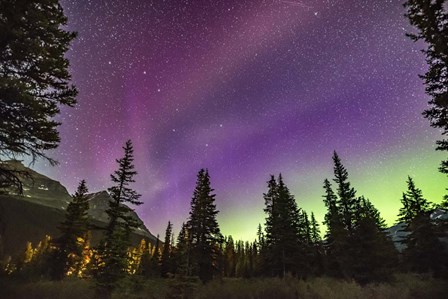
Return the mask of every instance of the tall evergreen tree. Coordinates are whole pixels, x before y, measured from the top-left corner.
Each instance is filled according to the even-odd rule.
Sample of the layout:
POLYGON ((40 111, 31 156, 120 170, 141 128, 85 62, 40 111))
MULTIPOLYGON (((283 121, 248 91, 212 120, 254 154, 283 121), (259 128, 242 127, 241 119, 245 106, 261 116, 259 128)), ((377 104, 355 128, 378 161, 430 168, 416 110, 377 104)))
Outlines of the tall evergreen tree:
POLYGON ((405 230, 408 234, 402 241, 406 247, 403 252, 404 262, 404 267, 408 270, 420 272, 432 272, 437 275, 443 275, 447 274, 448 268, 448 257, 443 244, 440 240, 441 235, 437 226, 430 218, 431 211, 429 202, 424 198, 420 189, 416 187, 413 179, 409 177, 407 182, 408 188, 407 192, 403 194, 402 202, 403 206, 400 210, 399 215, 399 220, 405 224, 405 230))
POLYGON ((339 198, 338 202, 340 211, 342 216, 342 220, 345 227, 349 232, 352 230, 353 226, 354 219, 353 218, 356 213, 356 209, 358 200, 355 189, 351 187, 350 183, 348 181, 348 173, 346 169, 343 165, 339 157, 335 151, 333 156, 334 168, 334 174, 335 176, 334 181, 337 186, 337 194, 339 198))
POLYGON ((59 228, 62 234, 60 237, 54 240, 53 244, 56 248, 53 254, 53 258, 51 261, 51 275, 52 279, 59 280, 63 279, 70 268, 76 271, 77 266, 82 261, 83 243, 87 235, 88 227, 88 217, 89 203, 86 195, 88 191, 85 180, 82 180, 80 183, 67 208, 64 222, 62 222, 59 228))
MULTIPOLYGON (((423 112, 424 117, 428 118, 432 127, 441 129, 443 137, 448 136, 448 32, 448 12, 445 0, 408 0, 405 4, 407 11, 406 15, 410 22, 418 31, 414 34, 407 34, 413 41, 424 41, 427 47, 423 52, 426 57, 426 61, 429 67, 428 71, 421 77, 425 82, 426 88, 426 92, 431 98, 429 102, 430 107, 423 112)), ((444 138, 437 142, 437 150, 448 151, 448 139, 444 138)), ((448 175, 448 159, 441 162, 440 171, 448 175)))
POLYGON ((168 277, 168 273, 172 273, 172 253, 171 242, 172 230, 172 226, 171 222, 168 222, 168 225, 166 230, 163 249, 161 259, 161 276, 164 277, 168 277))
POLYGON ((338 207, 337 201, 338 199, 332 188, 330 181, 325 178, 323 187, 325 192, 323 196, 324 203, 327 208, 327 214, 326 212, 324 223, 327 227, 327 231, 325 237, 324 247, 326 252, 326 271, 328 275, 340 277, 344 275, 344 265, 350 261, 345 260, 345 248, 347 245, 349 235, 343 224, 342 217, 338 207))
POLYGON ((161 271, 161 266, 160 261, 161 263, 160 244, 160 237, 157 233, 156 240, 156 242, 151 256, 149 268, 148 275, 152 277, 156 277, 160 275, 161 271))
POLYGON ((319 223, 315 219, 314 213, 311 213, 310 228, 310 238, 311 244, 310 261, 311 259, 310 265, 313 275, 322 275, 324 272, 324 250, 322 240, 320 233, 319 223))
POLYGON ((320 233, 319 223, 316 221, 314 213, 312 211, 311 216, 311 220, 310 224, 311 226, 311 230, 310 234, 311 240, 313 244, 317 244, 321 242, 322 240, 320 233))
POLYGON ((392 249, 392 243, 383 232, 384 222, 380 217, 379 213, 369 201, 362 197, 356 197, 356 191, 351 186, 348 180, 348 173, 336 152, 333 155, 335 182, 337 186, 337 197, 334 193, 328 180, 324 182, 325 195, 324 200, 328 210, 325 219, 328 229, 326 244, 327 254, 327 265, 329 274, 364 282, 380 279, 390 269, 395 253, 392 249))
POLYGON ((266 244, 265 252, 264 265, 269 271, 271 275, 283 277, 287 272, 292 273, 304 277, 308 271, 308 264, 304 252, 305 240, 301 234, 301 216, 300 209, 298 208, 294 198, 290 193, 280 174, 277 182, 272 175, 268 183, 268 192, 264 194, 265 204, 265 211, 267 215, 265 228, 266 234, 265 240, 266 244))
POLYGON ((232 236, 230 236, 226 239, 224 249, 224 264, 223 271, 225 276, 228 277, 233 277, 235 276, 236 264, 237 260, 235 249, 235 245, 232 236))
POLYGON ((190 276, 190 267, 191 245, 190 235, 187 228, 186 223, 183 223, 177 239, 176 246, 175 257, 174 257, 176 268, 176 274, 183 276, 190 276))
POLYGON ((188 220, 187 225, 190 236, 191 243, 192 261, 197 268, 197 273, 202 282, 205 283, 211 280, 216 269, 217 261, 219 253, 219 245, 222 241, 222 236, 216 218, 217 212, 215 202, 215 194, 212 194, 213 190, 210 185, 210 178, 207 170, 201 169, 197 176, 196 186, 191 203, 191 207, 190 216, 188 220))
MULTIPOLYGON (((67 19, 58 0, 2 0, 0 6, 0 156, 12 159, 22 156, 27 156, 34 160, 38 158, 44 158, 52 164, 57 163, 45 153, 57 147, 60 140, 57 128, 60 124, 53 119, 60 111, 60 106, 74 106, 77 92, 76 88, 70 84, 69 61, 64 56, 76 34, 65 29, 67 19)), ((21 179, 16 173, 0 164, 0 186, 4 183, 12 184, 21 189, 21 179)))
POLYGON ((393 269, 397 262, 397 252, 391 239, 385 232, 385 222, 381 217, 379 211, 375 208, 371 202, 363 197, 361 197, 358 204, 354 233, 351 238, 352 244, 352 250, 354 258, 352 263, 353 267, 353 278, 362 283, 374 281, 380 281, 389 280, 393 269))
POLYGON ((112 199, 109 203, 109 207, 106 211, 109 218, 109 222, 106 228, 105 237, 100 246, 100 253, 103 266, 99 268, 96 276, 97 290, 99 295, 109 298, 113 290, 121 279, 126 275, 127 261, 127 252, 129 244, 129 236, 131 231, 139 225, 129 212, 133 211, 125 204, 139 205, 143 203, 139 201, 140 195, 136 191, 130 188, 130 184, 134 182, 134 177, 137 173, 134 168, 133 148, 132 143, 129 139, 123 148, 124 152, 124 156, 120 159, 116 160, 118 164, 118 169, 111 176, 111 180, 115 185, 108 189, 110 195, 112 199))
POLYGON ((408 223, 415 219, 417 216, 425 214, 430 211, 430 206, 428 201, 424 198, 420 189, 416 187, 414 181, 409 175, 408 177, 407 183, 408 189, 403 195, 401 201, 403 205, 400 209, 398 215, 399 221, 403 222, 408 223))
POLYGON ((267 273, 266 268, 266 259, 267 255, 266 248, 266 244, 265 235, 263 230, 261 224, 259 224, 257 230, 257 241, 255 242, 257 246, 257 252, 255 260, 255 275, 261 275, 267 273))

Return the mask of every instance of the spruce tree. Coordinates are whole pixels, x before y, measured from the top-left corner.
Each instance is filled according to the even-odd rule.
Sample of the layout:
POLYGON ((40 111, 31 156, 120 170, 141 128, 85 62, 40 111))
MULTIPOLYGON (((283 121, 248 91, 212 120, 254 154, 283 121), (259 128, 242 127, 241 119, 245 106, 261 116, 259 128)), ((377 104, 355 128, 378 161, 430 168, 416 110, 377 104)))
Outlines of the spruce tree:
POLYGON ((257 247, 257 253, 255 261, 255 274, 258 275, 266 274, 267 273, 266 268, 266 256, 267 258, 266 246, 265 235, 263 230, 261 224, 259 224, 257 230, 257 239, 256 243, 257 247))
POLYGON ((300 218, 303 217, 294 199, 280 174, 277 181, 272 175, 268 183, 268 192, 264 194, 265 204, 265 211, 267 215, 265 229, 266 233, 264 255, 264 265, 267 271, 270 275, 283 277, 287 273, 296 274, 303 277, 308 273, 308 264, 306 260, 304 249, 306 241, 301 231, 304 231, 303 224, 300 218))
POLYGON ((319 223, 316 221, 314 213, 312 211, 311 216, 311 220, 310 224, 311 226, 311 230, 310 234, 311 240, 313 244, 319 244, 322 240, 320 233, 319 223))
POLYGON ((340 247, 338 249, 338 261, 342 271, 342 275, 347 278, 353 278, 354 272, 354 265, 353 260, 356 259, 356 254, 352 245, 354 236, 354 228, 357 211, 359 204, 359 200, 356 196, 356 192, 348 180, 348 172, 344 166, 336 152, 335 151, 333 156, 334 168, 334 177, 333 181, 336 182, 338 199, 337 204, 338 213, 343 229, 339 231, 339 233, 337 242, 340 247))
POLYGON ((348 181, 348 173, 346 169, 343 165, 339 157, 335 151, 333 156, 334 168, 334 181, 337 186, 337 194, 339 198, 338 203, 342 218, 343 223, 346 229, 351 232, 353 226, 354 218, 353 218, 356 213, 356 210, 358 198, 356 198, 356 193, 355 189, 351 187, 350 183, 348 181))
POLYGON ((399 221, 403 222, 408 223, 415 219, 417 216, 425 214, 430 211, 430 205, 428 201, 424 198, 420 189, 416 187, 414 181, 409 175, 408 177, 407 183, 408 189, 403 195, 401 201, 403 205, 400 209, 398 215, 399 221))
POLYGON ((377 211, 370 202, 363 197, 356 197, 356 191, 350 184, 348 180, 348 173, 335 151, 333 156, 335 181, 337 188, 337 196, 333 191, 329 181, 325 179, 324 186, 325 191, 324 200, 328 210, 324 220, 328 228, 325 246, 327 250, 327 268, 329 274, 350 279, 355 279, 360 282, 365 282, 379 279, 387 273, 393 260, 395 253, 392 249, 391 240, 387 238, 383 231, 384 227, 384 222, 377 211))
MULTIPOLYGON (((59 114, 61 106, 74 106, 77 92, 76 88, 70 84, 69 61, 64 56, 77 34, 66 30, 67 19, 58 0, 2 0, 0 5, 0 156, 12 159, 23 156, 28 156, 33 161, 39 158, 43 158, 53 164, 57 162, 45 154, 47 150, 55 149, 59 145, 60 138, 57 129, 60 123, 53 119, 59 114)), ((14 172, 0 164, 0 186, 4 183, 12 184, 21 189, 21 179, 14 172)))
POLYGON ((447 274, 448 268, 448 257, 443 244, 439 238, 444 235, 440 233, 438 225, 432 221, 430 215, 432 211, 430 208, 430 203, 424 198, 420 189, 416 187, 413 179, 409 177, 407 182, 408 188, 407 192, 403 194, 402 202, 403 206, 400 210, 399 215, 399 220, 405 224, 406 237, 402 241, 405 246, 403 253, 404 269, 419 272, 431 272, 437 275, 443 275, 447 274))
POLYGON ((344 276, 344 270, 345 264, 350 262, 346 260, 345 248, 347 245, 349 235, 343 224, 342 217, 337 204, 338 199, 332 188, 330 181, 325 178, 323 187, 325 192, 323 196, 324 203, 327 208, 327 214, 326 212, 324 223, 327 227, 327 231, 325 237, 324 246, 326 253, 326 273, 331 276, 342 277, 344 276))
POLYGON ((187 228, 185 223, 183 223, 177 239, 176 246, 175 257, 174 257, 176 268, 176 274, 179 274, 181 276, 190 276, 190 267, 191 245, 190 236, 187 228))
MULTIPOLYGON (((408 0, 404 5, 407 10, 406 15, 412 25, 417 29, 417 33, 407 34, 413 41, 424 41, 426 45, 426 49, 422 52, 426 55, 426 61, 429 67, 426 73, 422 77, 426 86, 426 92, 430 97, 429 108, 423 112, 424 117, 428 119, 432 127, 440 129, 445 138, 448 134, 448 35, 448 13, 445 0, 408 0)), ((448 139, 444 138, 436 142, 437 146, 436 150, 448 151, 448 139)), ((448 175, 448 159, 441 162, 440 171, 448 175)))
POLYGON ((311 213, 310 228, 310 237, 311 245, 310 260, 310 265, 313 275, 322 275, 324 271, 324 250, 322 240, 320 233, 319 223, 315 219, 314 213, 311 213))
POLYGON ((87 196, 88 189, 87 189, 85 180, 82 180, 79 185, 66 210, 65 221, 58 227, 62 234, 60 237, 54 240, 53 244, 55 248, 51 262, 51 276, 53 280, 62 280, 67 273, 71 269, 76 272, 77 266, 82 261, 83 243, 87 237, 88 225, 88 216, 89 204, 87 196))
POLYGON ((228 277, 235 277, 236 263, 236 258, 235 245, 232 236, 230 236, 226 239, 224 249, 224 260, 225 258, 223 270, 225 276, 228 277))
POLYGON ((108 189, 111 199, 109 202, 109 207, 106 211, 109 218, 109 222, 106 228, 105 237, 100 246, 100 254, 103 265, 99 268, 96 276, 97 290, 99 295, 109 298, 114 288, 116 288, 118 282, 126 275, 127 261, 127 254, 130 232, 139 225, 129 212, 133 211, 125 204, 139 205, 143 203, 139 201, 140 195, 136 191, 130 188, 130 184, 134 182, 134 177, 137 173, 134 168, 133 148, 132 143, 129 139, 123 148, 124 152, 124 156, 116 161, 118 165, 118 169, 111 176, 111 180, 115 185, 108 189))
POLYGON ((156 242, 151 256, 149 268, 148 275, 152 277, 156 277, 160 275, 161 271, 161 266, 160 261, 161 263, 160 244, 160 237, 157 233, 156 240, 156 242))
POLYGON ((352 242, 353 262, 353 278, 359 282, 364 283, 374 281, 386 281, 390 279, 394 268, 397 262, 397 252, 391 239, 385 232, 385 222, 381 217, 378 211, 368 199, 361 197, 358 204, 354 233, 351 238, 352 242))
POLYGON ((219 245, 222 241, 222 236, 216 218, 218 211, 215 204, 215 194, 212 194, 213 190, 210 185, 210 178, 207 170, 202 169, 198 172, 196 185, 191 203, 191 210, 187 225, 190 236, 191 243, 192 263, 197 269, 197 273, 204 284, 213 278, 213 274, 217 269, 216 265, 219 253, 219 245))
POLYGON ((171 222, 168 222, 168 225, 165 234, 164 244, 161 259, 161 276, 164 277, 168 277, 169 273, 172 273, 172 253, 171 242, 172 230, 172 226, 171 222))

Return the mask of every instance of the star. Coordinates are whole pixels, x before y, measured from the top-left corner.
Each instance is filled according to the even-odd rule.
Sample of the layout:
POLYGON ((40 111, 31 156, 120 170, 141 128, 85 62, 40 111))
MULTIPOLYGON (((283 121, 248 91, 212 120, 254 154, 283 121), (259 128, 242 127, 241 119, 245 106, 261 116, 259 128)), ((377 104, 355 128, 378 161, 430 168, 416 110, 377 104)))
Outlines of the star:
MULTIPOLYGON (((244 207, 259 205, 259 195, 266 191, 263 184, 271 174, 282 173, 305 209, 322 219, 326 213, 320 200, 322 179, 332 176, 331 155, 335 149, 356 176, 359 193, 370 197, 389 223, 394 221, 397 205, 391 198, 399 198, 403 189, 375 188, 372 182, 385 182, 395 186, 405 185, 401 177, 391 173, 413 173, 423 179, 418 183, 435 198, 442 198, 445 190, 436 176, 439 159, 429 140, 437 140, 437 134, 420 115, 426 103, 424 86, 417 75, 424 73, 425 59, 419 48, 403 34, 411 29, 400 1, 347 1, 271 0, 257 6, 250 0, 208 1, 113 1, 114 5, 89 0, 90 5, 79 5, 79 1, 61 1, 68 18, 68 27, 81 36, 72 45, 68 55, 73 82, 79 90, 75 109, 61 109, 60 146, 53 154, 62 164, 57 168, 44 168, 57 179, 61 175, 71 192, 78 185, 77 178, 85 178, 94 191, 110 185, 108 173, 115 167, 115 158, 119 158, 121 140, 133 139, 138 171, 135 187, 155 207, 153 212, 145 204, 135 209, 152 219, 150 232, 164 234, 168 218, 175 219, 177 230, 185 219, 192 187, 183 183, 194 180, 195 172, 203 167, 209 168, 213 184, 220 184, 217 205, 228 216, 238 207, 235 198, 245 198, 244 207), (232 174, 244 176, 246 181, 235 184, 232 174), (253 195, 247 197, 244 191, 253 189, 253 195), (382 165, 378 161, 378 155, 385 157, 382 165)), ((222 229, 224 233, 251 240, 256 236, 228 224, 239 220, 238 227, 255 227, 265 218, 262 209, 241 220, 223 216, 222 229)))

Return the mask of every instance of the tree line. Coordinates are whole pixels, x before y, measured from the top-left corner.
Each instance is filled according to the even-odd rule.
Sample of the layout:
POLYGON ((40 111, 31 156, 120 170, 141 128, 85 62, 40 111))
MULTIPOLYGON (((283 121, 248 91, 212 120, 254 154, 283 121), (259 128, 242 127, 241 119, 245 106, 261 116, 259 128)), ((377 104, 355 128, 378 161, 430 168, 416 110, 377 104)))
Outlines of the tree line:
POLYGON ((408 189, 403 193, 397 223, 401 224, 403 237, 400 241, 404 248, 401 252, 397 250, 378 211, 366 197, 359 196, 349 180, 349 175, 337 153, 333 155, 333 180, 324 179, 322 200, 327 209, 324 224, 328 228, 323 236, 313 213, 309 214, 301 208, 285 183, 281 174, 277 177, 271 176, 267 184, 267 190, 263 195, 266 217, 264 225, 259 224, 256 241, 235 241, 231 236, 222 236, 216 217, 218 213, 209 173, 206 169, 201 169, 198 173, 188 219, 182 226, 175 242, 172 223, 168 223, 163 243, 158 239, 154 245, 144 240, 137 246, 132 247, 129 241, 130 232, 137 227, 136 221, 128 216, 130 209, 126 204, 140 205, 139 194, 130 187, 135 175, 132 144, 129 140, 125 145, 123 158, 117 160, 118 168, 111 177, 113 185, 109 190, 111 197, 107 211, 110 223, 103 229, 104 237, 96 247, 89 246, 89 230, 96 229, 90 226, 87 214, 89 206, 85 181, 81 181, 66 211, 66 217, 59 227, 61 234, 53 240, 48 239, 33 253, 38 256, 31 264, 33 252, 29 245, 23 256, 24 260, 14 271, 19 273, 33 267, 34 271, 53 280, 61 280, 68 276, 89 277, 96 282, 98 295, 108 299, 123 279, 131 277, 151 278, 158 277, 182 280, 197 276, 204 284, 215 278, 232 277, 248 278, 253 277, 282 277, 289 275, 303 279, 319 276, 330 276, 365 283, 391 280, 393 274, 399 271, 426 273, 439 277, 448 277, 448 247, 442 240, 448 237, 448 220, 430 218, 436 210, 448 212, 448 199, 437 205, 428 201, 410 176, 407 181, 408 189))

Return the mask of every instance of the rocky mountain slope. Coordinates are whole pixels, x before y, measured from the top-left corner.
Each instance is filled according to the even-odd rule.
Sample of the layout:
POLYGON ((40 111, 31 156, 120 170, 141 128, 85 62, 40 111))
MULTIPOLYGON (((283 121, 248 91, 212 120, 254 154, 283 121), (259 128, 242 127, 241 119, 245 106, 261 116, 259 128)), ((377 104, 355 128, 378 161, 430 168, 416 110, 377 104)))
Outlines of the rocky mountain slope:
MULTIPOLYGON (((387 232, 391 237, 394 244, 398 251, 402 252, 405 248, 405 246, 402 242, 406 237, 409 233, 409 232, 404 231, 406 227, 404 223, 399 223, 393 226, 392 226, 386 230, 387 232)), ((448 220, 448 213, 445 211, 441 209, 436 209, 430 216, 433 221, 442 220, 448 220)), ((448 244, 448 238, 444 238, 440 240, 448 244)))
MULTIPOLYGON (((32 170, 26 167, 21 163, 17 161, 8 161, 8 166, 12 167, 19 170, 25 170, 30 174, 29 178, 24 178, 24 195, 19 195, 9 192, 6 194, 0 194, 0 256, 13 255, 20 254, 25 248, 27 242, 29 241, 35 244, 44 238, 45 235, 56 236, 59 234, 58 228, 59 223, 64 220, 66 208, 71 199, 71 197, 66 188, 59 182, 32 170)), ((96 226, 103 227, 107 224, 108 218, 105 212, 107 208, 111 196, 105 191, 89 194, 89 199, 90 207, 89 212, 90 222, 96 226)), ((132 232, 131 241, 136 244, 143 238, 155 244, 156 239, 146 227, 143 222, 133 210, 130 215, 139 223, 139 227, 132 232)), ((92 235, 93 243, 97 242, 101 237, 101 231, 93 231, 92 235)))

